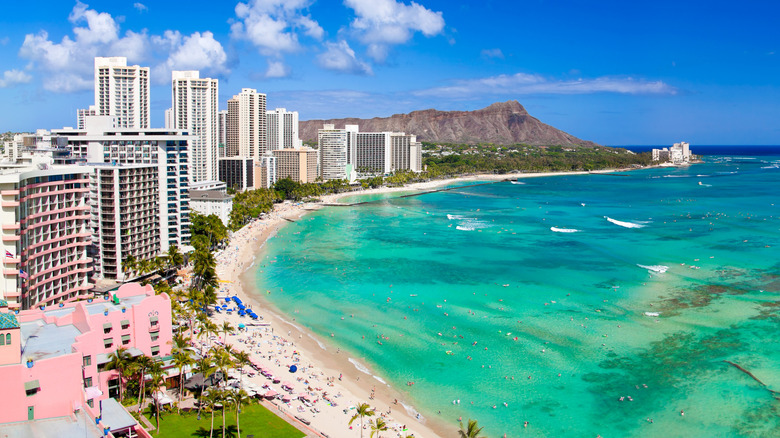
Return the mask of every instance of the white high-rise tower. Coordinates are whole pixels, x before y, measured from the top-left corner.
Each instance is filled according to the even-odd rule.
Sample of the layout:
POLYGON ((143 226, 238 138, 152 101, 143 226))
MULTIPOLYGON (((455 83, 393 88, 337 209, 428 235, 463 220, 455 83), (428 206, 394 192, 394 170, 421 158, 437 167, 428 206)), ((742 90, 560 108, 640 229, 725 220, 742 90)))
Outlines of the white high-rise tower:
POLYGON ((115 116, 117 128, 127 128, 148 129, 150 125, 149 67, 127 66, 127 59, 123 57, 95 57, 95 115, 102 116, 115 116))
POLYGON ((267 122, 267 135, 268 139, 267 146, 269 151, 282 149, 297 148, 301 146, 301 142, 299 139, 299 119, 297 111, 288 112, 285 108, 276 108, 275 110, 266 112, 267 122))
POLYGON ((181 129, 194 136, 194 140, 190 141, 190 150, 188 155, 190 160, 190 183, 217 180, 218 176, 217 160, 218 154, 218 79, 205 78, 201 79, 198 71, 172 71, 172 129, 181 129))

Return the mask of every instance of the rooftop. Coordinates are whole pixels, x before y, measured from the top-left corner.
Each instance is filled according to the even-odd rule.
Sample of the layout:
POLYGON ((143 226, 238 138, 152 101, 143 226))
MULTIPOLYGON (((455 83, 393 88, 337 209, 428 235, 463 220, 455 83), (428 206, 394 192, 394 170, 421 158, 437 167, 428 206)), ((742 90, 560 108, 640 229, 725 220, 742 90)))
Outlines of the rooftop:
POLYGON ((45 323, 41 318, 21 324, 22 352, 23 356, 28 359, 39 360, 68 354, 72 352, 72 346, 75 342, 75 338, 81 334, 80 330, 71 324, 60 326, 45 323))
MULTIPOLYGON (((0 313, 0 329, 18 328, 20 326, 18 320, 14 314, 10 313, 0 313)), ((7 303, 4 304, 7 306, 7 303)))
POLYGON ((20 422, 0 424, 0 437, 7 438, 26 438, 30 437, 43 438, 76 437, 97 438, 103 435, 96 425, 94 421, 88 421, 83 411, 84 410, 80 410, 75 417, 59 417, 47 419, 20 422))
POLYGON ((190 201, 199 200, 212 200, 221 201, 234 198, 230 196, 223 192, 218 190, 190 190, 190 201))

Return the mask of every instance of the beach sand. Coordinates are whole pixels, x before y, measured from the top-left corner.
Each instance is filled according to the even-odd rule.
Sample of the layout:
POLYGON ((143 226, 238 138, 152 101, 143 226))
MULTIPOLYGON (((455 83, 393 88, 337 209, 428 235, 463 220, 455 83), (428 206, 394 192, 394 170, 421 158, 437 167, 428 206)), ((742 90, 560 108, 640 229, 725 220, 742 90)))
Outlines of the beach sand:
MULTIPOLYGON (((229 321, 234 328, 243 323, 248 327, 223 341, 221 332, 212 340, 198 339, 204 348, 212 342, 226 342, 236 349, 250 352, 253 361, 270 372, 281 381, 277 385, 259 373, 254 376, 242 375, 244 384, 250 383, 260 388, 266 387, 291 398, 289 404, 277 399, 264 404, 272 409, 278 410, 313 436, 342 437, 360 437, 360 422, 356 419, 351 428, 347 425, 355 410, 350 408, 365 402, 376 409, 376 416, 382 415, 390 428, 382 435, 404 437, 412 433, 416 438, 452 436, 457 433, 457 419, 430 418, 418 417, 412 406, 405 406, 402 394, 379 380, 357 369, 349 360, 349 355, 295 323, 294 317, 282 316, 254 286, 254 260, 261 256, 265 242, 282 226, 343 197, 349 196, 401 192, 425 191, 458 182, 481 181, 499 181, 508 179, 577 174, 586 172, 566 172, 562 173, 535 173, 504 175, 486 174, 412 184, 403 187, 371 189, 325 196, 317 203, 284 203, 276 205, 274 211, 263 218, 252 222, 232 235, 229 246, 217 255, 217 272, 221 282, 219 297, 236 295, 263 319, 256 321, 233 314, 216 313, 212 318, 220 327, 223 321, 229 321), (298 399, 303 394, 316 401, 311 408, 298 399), (293 418, 297 417, 311 421, 307 427, 293 418), (281 388, 286 381, 294 388, 289 392, 281 388), (294 364, 299 368, 296 373, 289 373, 289 366, 294 364), (328 397, 335 406, 323 398, 328 397)), ((370 435, 369 417, 364 419, 365 436, 370 435)))

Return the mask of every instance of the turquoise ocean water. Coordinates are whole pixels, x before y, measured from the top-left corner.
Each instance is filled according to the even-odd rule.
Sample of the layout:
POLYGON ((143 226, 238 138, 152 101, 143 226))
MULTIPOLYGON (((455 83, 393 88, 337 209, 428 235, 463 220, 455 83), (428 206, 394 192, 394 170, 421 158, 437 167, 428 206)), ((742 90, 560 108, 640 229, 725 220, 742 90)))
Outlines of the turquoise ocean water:
POLYGON ((258 259, 257 287, 275 306, 373 370, 426 417, 436 416, 456 427, 458 417, 477 419, 488 436, 656 437, 735 436, 780 436, 780 393, 780 360, 780 150, 776 156, 710 156, 705 163, 684 168, 652 169, 617 174, 536 178, 471 187, 413 197, 375 197, 376 202, 360 206, 325 208, 283 228, 258 259), (741 366, 763 382, 764 386, 725 360, 741 366))

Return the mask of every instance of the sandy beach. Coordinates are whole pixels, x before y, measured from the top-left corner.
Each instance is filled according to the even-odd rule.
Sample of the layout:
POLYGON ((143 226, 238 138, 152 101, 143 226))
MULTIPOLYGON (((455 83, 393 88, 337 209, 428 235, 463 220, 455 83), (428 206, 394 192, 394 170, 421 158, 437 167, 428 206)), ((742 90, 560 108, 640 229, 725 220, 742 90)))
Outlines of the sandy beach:
MULTIPOLYGON (((223 341, 221 332, 212 341, 200 339, 204 346, 211 342, 226 342, 236 349, 250 352, 253 361, 273 375, 271 379, 248 368, 254 375, 244 374, 241 379, 262 394, 272 389, 281 397, 265 403, 268 407, 279 411, 314 436, 339 437, 360 437, 360 424, 357 419, 349 428, 348 423, 354 412, 354 407, 364 402, 376 409, 376 416, 382 416, 390 428, 381 435, 391 437, 403 437, 413 434, 416 438, 450 436, 457 433, 457 419, 426 418, 416 412, 398 391, 369 374, 356 368, 348 354, 296 324, 294 318, 282 317, 253 285, 254 260, 262 256, 264 244, 283 225, 347 196, 400 192, 428 191, 457 182, 482 181, 499 181, 508 179, 577 174, 572 172, 552 173, 497 175, 489 174, 412 184, 404 187, 371 189, 325 196, 319 203, 284 203, 276 205, 274 211, 263 218, 252 222, 232 235, 229 246, 217 255, 217 272, 222 285, 218 293, 222 305, 226 296, 237 296, 261 317, 258 321, 232 314, 218 313, 213 316, 213 321, 219 325, 228 320, 233 327, 243 324, 247 327, 223 341), (298 369, 294 374, 290 372, 290 365, 296 365, 298 369), (310 421, 308 427, 294 418, 310 421)), ((367 417, 364 421, 365 436, 371 433, 367 417)))

